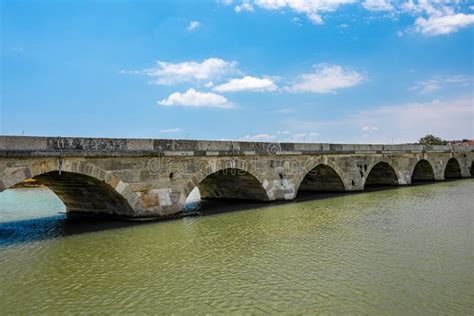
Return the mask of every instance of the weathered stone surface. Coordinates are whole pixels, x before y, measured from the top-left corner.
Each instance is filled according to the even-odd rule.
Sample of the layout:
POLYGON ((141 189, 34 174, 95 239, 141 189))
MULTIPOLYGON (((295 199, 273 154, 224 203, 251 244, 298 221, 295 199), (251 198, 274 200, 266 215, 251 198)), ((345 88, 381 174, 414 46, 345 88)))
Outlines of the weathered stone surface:
MULTIPOLYGON (((399 178, 395 172, 392 166, 386 162, 380 162, 373 166, 368 174, 365 182, 365 186, 382 185, 399 185, 399 178)), ((365 166, 364 169, 365 171, 365 166)))
POLYGON ((269 198, 265 190, 256 178, 246 171, 239 169, 227 168, 214 173, 205 178, 198 186, 202 198, 208 199, 211 198, 220 199, 224 198, 267 201, 269 198))
POLYGON ((127 150, 140 151, 150 151, 154 150, 154 141, 150 139, 128 139, 127 138, 126 143, 127 150))
POLYGON ((100 214, 110 216, 135 217, 154 217, 175 214, 181 210, 188 194, 197 186, 204 198, 226 198, 270 201, 277 200, 290 200, 295 198, 299 190, 326 191, 359 191, 370 185, 403 185, 418 181, 472 176, 474 172, 474 146, 461 148, 449 146, 325 144, 260 143, 217 141, 132 139, 33 137, 0 136, 0 191, 32 177, 51 188, 63 201, 67 207, 68 212, 100 214))
POLYGON ((63 202, 69 212, 82 213, 86 213, 93 212, 105 215, 126 216, 133 216, 133 210, 127 202, 122 193, 115 190, 103 182, 92 177, 76 173, 66 172, 62 171, 60 175, 58 171, 55 171, 39 175, 34 178, 37 182, 50 188, 63 202))
POLYGON ((95 150, 102 151, 119 150, 123 150, 127 149, 127 140, 125 139, 94 138, 81 138, 59 137, 55 138, 51 137, 47 139, 47 150, 95 150))

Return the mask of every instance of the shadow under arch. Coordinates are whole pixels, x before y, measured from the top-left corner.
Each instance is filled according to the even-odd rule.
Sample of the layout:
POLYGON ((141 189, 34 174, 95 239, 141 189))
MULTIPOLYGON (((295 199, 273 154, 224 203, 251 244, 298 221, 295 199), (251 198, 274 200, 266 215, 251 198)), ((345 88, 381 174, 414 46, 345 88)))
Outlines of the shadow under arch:
POLYGON ((471 163, 470 170, 470 175, 474 177, 474 159, 471 163))
POLYGON ((446 179, 450 179, 461 178, 462 174, 459 162, 456 158, 450 158, 447 163, 445 167, 444 174, 444 178, 446 179))
POLYGON ((70 214, 97 215, 101 216, 124 217, 132 217, 134 212, 128 201, 118 192, 106 182, 85 174, 67 171, 49 171, 32 177, 35 183, 45 186, 53 192, 62 201, 66 208, 66 212, 70 214))
POLYGON ((323 164, 319 164, 308 172, 301 181, 298 188, 297 193, 298 194, 302 191, 331 192, 345 192, 344 184, 341 178, 337 172, 331 167, 327 165, 323 164))
POLYGON ((260 180, 259 180, 249 172, 238 168, 226 168, 207 175, 197 186, 200 193, 201 199, 236 199, 254 201, 268 201, 269 197, 260 180))
POLYGON ((420 160, 416 163, 412 173, 411 180, 412 183, 420 182, 433 181, 435 180, 435 177, 433 169, 431 165, 426 159, 421 159, 423 160, 420 160))
POLYGON ((395 171, 391 165, 386 162, 379 162, 373 166, 370 170, 364 184, 364 187, 383 186, 395 186, 399 185, 398 177, 395 171))

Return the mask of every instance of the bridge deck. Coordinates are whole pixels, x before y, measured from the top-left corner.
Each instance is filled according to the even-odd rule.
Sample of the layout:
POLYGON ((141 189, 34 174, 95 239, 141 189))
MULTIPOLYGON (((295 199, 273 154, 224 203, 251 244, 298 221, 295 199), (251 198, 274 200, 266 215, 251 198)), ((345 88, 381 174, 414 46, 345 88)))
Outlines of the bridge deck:
POLYGON ((398 145, 380 144, 341 144, 319 143, 290 143, 268 142, 222 141, 163 139, 142 139, 108 138, 48 137, 13 136, 0 136, 0 157, 17 157, 56 156, 60 154, 64 156, 157 156, 220 156, 277 155, 330 154, 377 153, 392 153, 453 152, 474 152, 474 146, 438 146, 407 144, 398 145))

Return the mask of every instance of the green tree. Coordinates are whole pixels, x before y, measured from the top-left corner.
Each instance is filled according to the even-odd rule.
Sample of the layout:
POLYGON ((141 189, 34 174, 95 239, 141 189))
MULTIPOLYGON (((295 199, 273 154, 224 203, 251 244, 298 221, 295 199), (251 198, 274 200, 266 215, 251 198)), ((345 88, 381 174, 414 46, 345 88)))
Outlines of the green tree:
POLYGON ((446 145, 447 143, 447 141, 442 139, 442 138, 435 136, 431 134, 429 134, 419 139, 418 143, 424 145, 446 145))

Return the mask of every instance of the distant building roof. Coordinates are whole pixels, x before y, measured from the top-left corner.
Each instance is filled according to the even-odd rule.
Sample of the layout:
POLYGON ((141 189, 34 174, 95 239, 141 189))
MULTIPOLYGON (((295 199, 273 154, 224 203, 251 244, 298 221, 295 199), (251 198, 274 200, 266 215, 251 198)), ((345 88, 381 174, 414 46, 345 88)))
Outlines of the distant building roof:
POLYGON ((456 140, 448 141, 449 146, 450 145, 459 146, 467 146, 474 145, 474 139, 466 140, 467 139, 463 140, 456 140))

